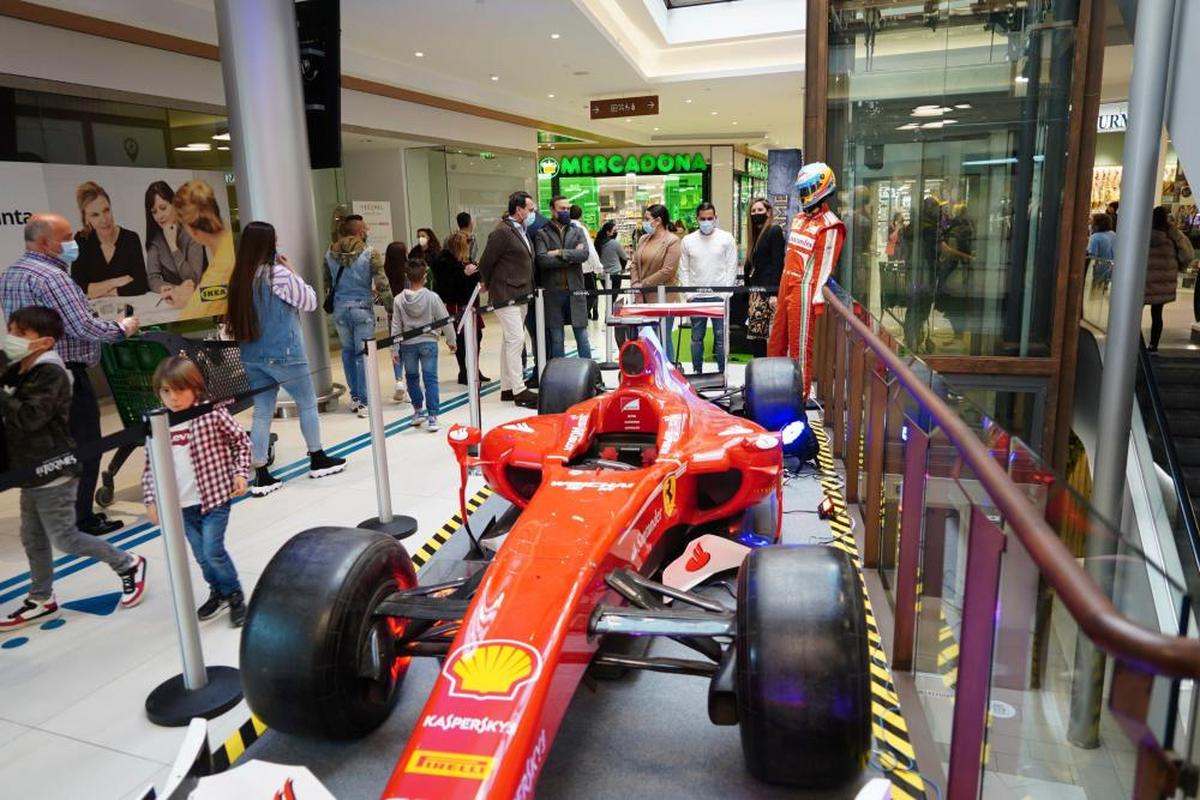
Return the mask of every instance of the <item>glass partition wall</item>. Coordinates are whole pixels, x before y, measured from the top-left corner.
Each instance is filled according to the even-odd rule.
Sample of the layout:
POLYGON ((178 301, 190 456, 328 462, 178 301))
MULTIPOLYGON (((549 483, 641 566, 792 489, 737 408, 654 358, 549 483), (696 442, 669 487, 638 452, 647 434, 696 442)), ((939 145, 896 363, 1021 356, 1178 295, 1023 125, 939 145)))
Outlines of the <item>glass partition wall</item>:
POLYGON ((830 0, 827 159, 839 177, 839 212, 847 223, 848 237, 839 273, 845 285, 917 353, 939 355, 1049 357, 1052 331, 1061 306, 1055 294, 1068 140, 1067 135, 1078 0, 887 2, 880 0, 830 0))

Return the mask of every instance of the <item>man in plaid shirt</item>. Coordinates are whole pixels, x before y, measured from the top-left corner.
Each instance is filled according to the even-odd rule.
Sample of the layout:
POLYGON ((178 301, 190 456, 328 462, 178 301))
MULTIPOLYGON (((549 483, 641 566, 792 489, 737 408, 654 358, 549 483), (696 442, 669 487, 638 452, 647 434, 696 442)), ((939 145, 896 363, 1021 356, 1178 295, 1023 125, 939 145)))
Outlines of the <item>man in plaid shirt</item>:
MULTIPOLYGON (((55 310, 62 319, 66 335, 55 346, 73 377, 73 390, 69 418, 70 434, 79 447, 100 439, 100 412, 95 392, 86 369, 99 363, 100 343, 120 340, 138 331, 138 320, 130 316, 119 323, 97 319, 88 305, 84 292, 70 277, 68 269, 79 253, 70 223, 64 217, 54 214, 36 214, 25 225, 24 236, 26 249, 24 255, 0 275, 0 304, 6 317, 18 309, 30 306, 43 306, 55 310)), ((75 503, 76 525, 85 533, 100 535, 116 530, 123 524, 93 511, 93 498, 98 477, 100 458, 83 461, 75 503)))

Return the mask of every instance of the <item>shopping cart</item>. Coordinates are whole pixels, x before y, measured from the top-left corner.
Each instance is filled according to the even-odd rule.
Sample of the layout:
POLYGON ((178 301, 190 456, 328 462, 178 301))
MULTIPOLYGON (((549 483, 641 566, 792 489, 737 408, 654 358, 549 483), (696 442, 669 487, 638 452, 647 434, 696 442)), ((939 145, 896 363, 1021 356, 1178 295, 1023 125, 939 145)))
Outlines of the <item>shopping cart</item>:
MULTIPOLYGON (((152 376, 159 363, 172 354, 184 353, 197 364, 205 379, 209 397, 216 400, 244 394, 251 388, 236 343, 222 340, 194 340, 166 331, 149 331, 141 336, 106 345, 102 348, 101 366, 109 384, 119 417, 125 427, 140 424, 146 413, 163 405, 153 390, 152 376)), ((95 497, 96 505, 107 507, 113 503, 115 476, 138 445, 128 444, 118 448, 101 474, 95 497)), ((228 406, 231 413, 237 413, 249 407, 253 401, 247 397, 228 406)), ((274 460, 276 434, 271 433, 268 455, 268 467, 274 460)))

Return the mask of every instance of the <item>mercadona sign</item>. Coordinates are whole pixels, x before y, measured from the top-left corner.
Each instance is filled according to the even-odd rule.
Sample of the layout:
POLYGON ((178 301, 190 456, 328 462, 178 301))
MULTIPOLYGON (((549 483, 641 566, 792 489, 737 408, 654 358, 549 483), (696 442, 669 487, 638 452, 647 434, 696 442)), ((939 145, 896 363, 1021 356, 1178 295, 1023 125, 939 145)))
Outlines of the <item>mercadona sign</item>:
POLYGON ((642 154, 590 154, 563 156, 562 158, 546 157, 539 160, 539 174, 549 177, 587 176, 641 174, 668 174, 704 172, 708 166, 704 157, 699 153, 668 153, 656 154, 646 153, 642 154))

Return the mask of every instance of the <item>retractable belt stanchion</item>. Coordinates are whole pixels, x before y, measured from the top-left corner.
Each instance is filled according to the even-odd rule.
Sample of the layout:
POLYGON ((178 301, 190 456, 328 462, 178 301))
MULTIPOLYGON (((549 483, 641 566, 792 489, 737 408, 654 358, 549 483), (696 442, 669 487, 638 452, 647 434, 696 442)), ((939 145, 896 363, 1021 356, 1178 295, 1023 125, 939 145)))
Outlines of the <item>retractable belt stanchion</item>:
MULTIPOLYGON (((659 337, 663 348, 668 348, 669 342, 668 318, 665 315, 659 318, 659 337)), ((667 302, 666 285, 659 285, 657 288, 657 302, 662 304, 667 302)))
POLYGON ((416 533, 419 524, 415 518, 405 515, 393 516, 390 495, 390 484, 386 448, 386 439, 382 409, 382 395, 378 372, 377 352, 379 347, 374 339, 366 339, 365 343, 364 368, 366 383, 371 446, 376 488, 378 516, 362 521, 357 527, 386 533, 400 540, 416 533))
POLYGON ((618 365, 613 358, 615 331, 612 323, 613 319, 613 308, 614 302, 612 290, 612 276, 606 273, 603 278, 605 290, 605 326, 604 330, 605 342, 605 359, 600 365, 601 370, 616 370, 618 365))
POLYGON ((165 551, 182 661, 183 672, 158 685, 145 700, 147 716, 153 724, 176 727, 187 725, 193 717, 211 719, 235 706, 243 698, 238 670, 227 666, 205 667, 190 577, 189 559, 172 453, 169 417, 165 408, 147 414, 150 432, 146 442, 165 551))
POLYGON ((477 322, 475 315, 475 298, 478 293, 478 287, 464 313, 463 324, 463 336, 465 351, 464 361, 467 374, 467 388, 470 426, 482 429, 479 374, 479 354, 478 345, 477 322))
POLYGON ((546 347, 546 326, 545 297, 544 290, 540 287, 536 289, 535 302, 535 331, 537 340, 535 344, 537 356, 537 377, 540 385, 541 372, 545 369, 547 356, 546 347))

